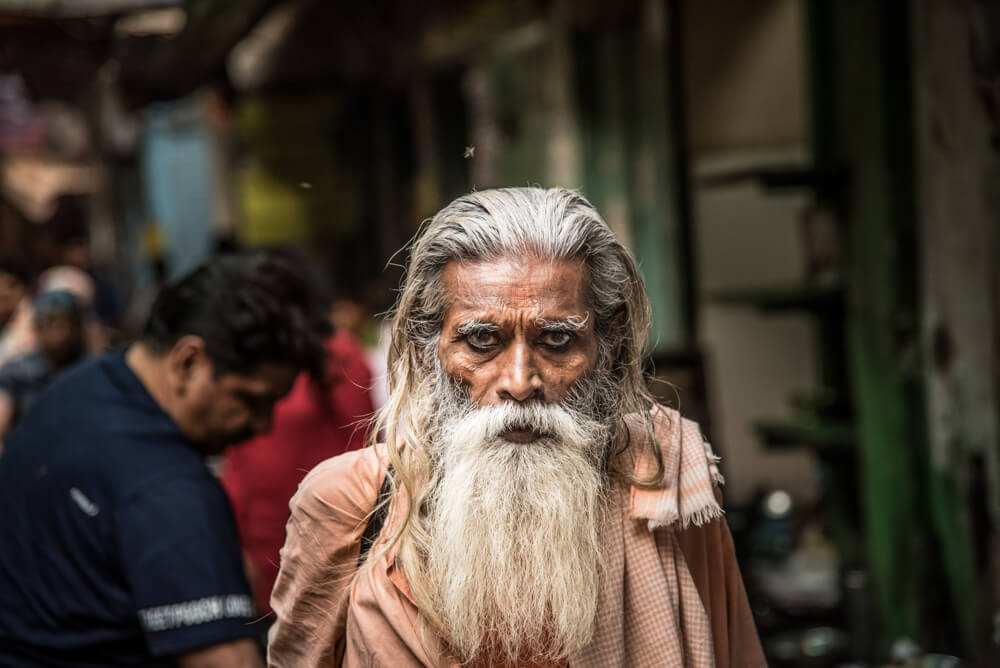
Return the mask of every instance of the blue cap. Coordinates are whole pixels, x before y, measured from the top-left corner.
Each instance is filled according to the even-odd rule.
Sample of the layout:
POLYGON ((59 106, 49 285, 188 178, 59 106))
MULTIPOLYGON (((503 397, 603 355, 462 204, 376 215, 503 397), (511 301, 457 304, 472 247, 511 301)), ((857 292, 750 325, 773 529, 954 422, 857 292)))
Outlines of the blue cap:
POLYGON ((79 299, 72 292, 61 290, 53 290, 38 295, 34 302, 34 317, 35 321, 58 317, 62 317, 74 319, 82 319, 83 313, 79 299))

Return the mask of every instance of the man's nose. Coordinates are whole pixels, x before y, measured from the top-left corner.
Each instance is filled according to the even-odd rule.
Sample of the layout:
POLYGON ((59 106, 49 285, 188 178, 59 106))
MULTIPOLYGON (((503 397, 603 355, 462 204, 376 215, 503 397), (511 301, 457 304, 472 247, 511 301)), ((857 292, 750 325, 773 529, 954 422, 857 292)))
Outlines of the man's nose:
POLYGON ((497 390, 500 398, 506 400, 523 401, 540 397, 543 389, 543 382, 533 353, 529 346, 522 342, 517 342, 509 347, 497 390))

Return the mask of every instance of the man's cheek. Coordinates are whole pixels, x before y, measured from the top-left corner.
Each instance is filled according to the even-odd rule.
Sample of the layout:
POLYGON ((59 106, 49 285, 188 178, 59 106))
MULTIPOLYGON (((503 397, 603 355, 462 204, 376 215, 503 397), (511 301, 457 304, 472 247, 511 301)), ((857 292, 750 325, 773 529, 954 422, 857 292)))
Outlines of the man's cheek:
POLYGON ((441 358, 441 368, 447 376, 463 385, 470 385, 476 383, 476 377, 483 369, 460 359, 460 356, 454 355, 441 358))
POLYGON ((495 375, 487 368, 476 368, 474 369, 460 369, 458 375, 452 377, 457 380, 459 385, 464 389, 472 400, 479 401, 488 395, 494 383, 495 375))

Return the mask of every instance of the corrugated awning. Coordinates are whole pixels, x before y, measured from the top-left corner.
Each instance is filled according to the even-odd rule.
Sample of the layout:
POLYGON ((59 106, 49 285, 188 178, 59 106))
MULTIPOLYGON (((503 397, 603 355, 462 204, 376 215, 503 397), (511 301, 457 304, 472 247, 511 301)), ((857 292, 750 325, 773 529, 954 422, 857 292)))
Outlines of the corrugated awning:
POLYGON ((225 74, 225 60, 230 50, 278 0, 201 0, 192 3, 179 0, 0 0, 0 72, 20 73, 34 99, 77 100, 103 65, 112 61, 125 105, 134 108, 156 101, 181 97, 225 74))

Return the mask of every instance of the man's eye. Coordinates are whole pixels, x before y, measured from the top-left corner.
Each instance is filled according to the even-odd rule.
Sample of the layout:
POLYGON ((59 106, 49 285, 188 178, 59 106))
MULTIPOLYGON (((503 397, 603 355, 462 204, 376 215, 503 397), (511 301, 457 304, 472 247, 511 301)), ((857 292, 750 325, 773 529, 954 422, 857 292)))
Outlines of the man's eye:
POLYGON ((485 351, 492 347, 498 343, 498 335, 494 332, 471 332, 466 337, 466 341, 470 347, 478 351, 485 351))
POLYGON ((551 348, 560 349, 567 347, 573 341, 573 335, 567 332, 557 331, 546 332, 541 340, 543 344, 551 348))

